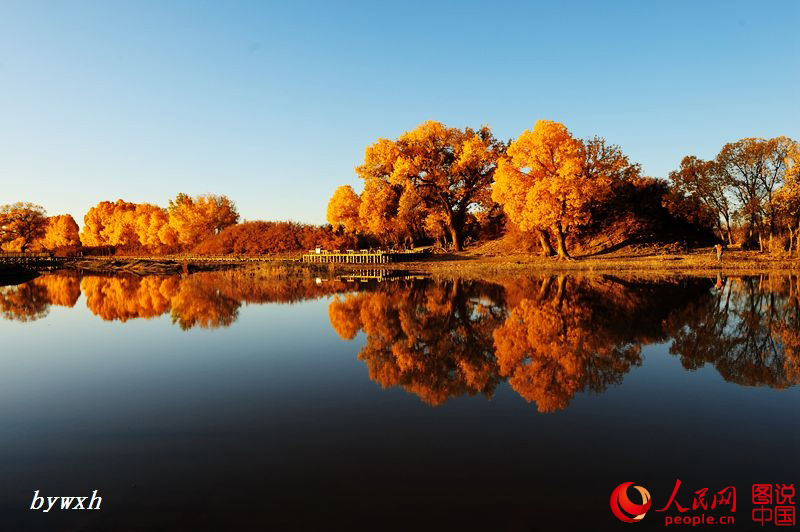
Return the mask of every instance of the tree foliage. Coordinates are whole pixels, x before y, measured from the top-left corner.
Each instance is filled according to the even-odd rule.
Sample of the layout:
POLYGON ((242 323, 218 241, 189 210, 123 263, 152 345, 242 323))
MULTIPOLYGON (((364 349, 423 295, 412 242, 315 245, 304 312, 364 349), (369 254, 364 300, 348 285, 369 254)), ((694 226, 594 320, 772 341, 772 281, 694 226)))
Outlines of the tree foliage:
POLYGON ((352 249, 355 245, 355 237, 335 230, 330 226, 317 226, 292 222, 274 222, 254 221, 229 226, 218 234, 206 239, 194 248, 194 252, 202 254, 231 254, 252 255, 304 251, 320 246, 325 249, 352 249))
POLYGON ((350 232, 355 232, 359 230, 360 226, 359 212, 361 201, 360 197, 354 192, 351 186, 344 185, 337 188, 330 200, 328 204, 326 216, 328 222, 334 227, 341 227, 350 232))
POLYGON ((42 237, 36 241, 35 246, 47 250, 53 251, 61 249, 74 249, 80 247, 79 228, 72 215, 67 214, 48 217, 42 237))
POLYGON ((462 250, 465 226, 470 212, 491 207, 490 188, 498 159, 505 150, 505 145, 495 139, 487 126, 477 130, 452 128, 435 121, 427 121, 394 140, 380 139, 366 149, 364 162, 356 168, 357 175, 366 181, 359 211, 360 228, 378 237, 388 232, 396 241, 405 238, 415 239, 430 228, 445 227, 455 249, 462 250))
POLYGON ((168 209, 145 203, 138 204, 119 200, 115 202, 104 201, 91 208, 84 217, 84 225, 80 238, 83 246, 114 246, 123 250, 142 251, 157 254, 189 250, 201 242, 217 234, 224 228, 236 223, 238 216, 235 205, 225 196, 206 195, 193 198, 180 193, 175 200, 170 201, 168 209))
POLYGON ((509 218, 523 230, 540 232, 544 245, 546 232, 552 231, 556 239, 556 250, 560 258, 569 258, 566 243, 567 234, 591 222, 592 207, 607 197, 615 180, 627 180, 639 175, 638 166, 632 165, 616 146, 607 146, 604 140, 596 138, 585 143, 573 137, 564 125, 556 122, 539 120, 532 130, 526 130, 508 146, 507 157, 499 161, 492 197, 502 205, 509 218))
POLYGON ((36 239, 43 236, 47 225, 44 207, 32 203, 18 202, 0 206, 0 244, 5 249, 25 252, 36 239))

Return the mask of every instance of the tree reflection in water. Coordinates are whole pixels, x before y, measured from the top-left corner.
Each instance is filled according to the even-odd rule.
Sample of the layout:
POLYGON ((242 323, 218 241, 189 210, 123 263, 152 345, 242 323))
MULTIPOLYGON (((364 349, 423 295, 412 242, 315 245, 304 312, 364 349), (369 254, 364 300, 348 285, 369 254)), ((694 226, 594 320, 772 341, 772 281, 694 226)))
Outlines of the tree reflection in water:
POLYGON ((21 321, 33 321, 45 317, 49 312, 51 305, 73 307, 80 296, 80 278, 76 275, 63 274, 65 275, 45 275, 19 285, 0 287, 0 312, 5 319, 21 321))
POLYGON ((83 292, 88 309, 102 320, 121 321, 167 315, 182 329, 227 327, 235 322, 243 303, 288 303, 334 295, 328 307, 331 326, 344 339, 352 340, 362 331, 366 341, 358 356, 368 366, 370 378, 385 387, 401 387, 434 406, 461 395, 492 396, 503 381, 542 413, 565 409, 577 392, 600 392, 621 381, 632 368, 642 363, 642 346, 665 342, 688 371, 710 364, 728 381, 743 385, 783 388, 800 383, 800 294, 797 277, 778 275, 714 279, 696 277, 641 280, 604 276, 549 275, 484 282, 464 280, 397 280, 380 283, 321 282, 307 273, 277 274, 273 271, 237 269, 178 276, 83 276, 71 273, 45 275, 20 285, 0 288, 0 312, 5 319, 32 321, 45 317, 53 304, 72 308, 83 292))
POLYGON ((800 383, 800 301, 796 276, 760 276, 740 278, 719 279, 714 289, 703 293, 701 297, 673 315, 668 326, 673 341, 669 352, 679 356, 683 367, 692 370, 711 363, 726 381, 749 386, 766 386, 783 388, 800 383))
POLYGON ((642 346, 672 341, 670 352, 680 355, 683 366, 690 370, 711 362, 725 379, 741 384, 786 387, 800 381, 800 310, 796 277, 746 278, 714 281, 702 278, 677 278, 654 281, 628 280, 610 276, 584 277, 567 275, 520 278, 495 284, 458 281, 399 284, 377 290, 336 296, 329 308, 330 323, 343 339, 352 339, 362 330, 367 340, 358 357, 368 365, 371 378, 385 387, 400 386, 435 406, 454 396, 480 393, 490 397, 502 379, 526 400, 535 403, 540 413, 565 409, 577 392, 601 392, 611 385, 619 383, 630 369, 642 363, 642 346))
POLYGON ((367 364, 371 378, 385 387, 400 386, 417 395, 428 404, 437 405, 454 396, 482 394, 490 398, 500 380, 494 349, 492 334, 505 317, 502 287, 491 284, 457 280, 441 282, 425 281, 409 283, 396 282, 381 286, 380 290, 337 296, 328 307, 331 324, 343 339, 352 339, 360 329, 366 333, 366 344, 358 356, 367 364))

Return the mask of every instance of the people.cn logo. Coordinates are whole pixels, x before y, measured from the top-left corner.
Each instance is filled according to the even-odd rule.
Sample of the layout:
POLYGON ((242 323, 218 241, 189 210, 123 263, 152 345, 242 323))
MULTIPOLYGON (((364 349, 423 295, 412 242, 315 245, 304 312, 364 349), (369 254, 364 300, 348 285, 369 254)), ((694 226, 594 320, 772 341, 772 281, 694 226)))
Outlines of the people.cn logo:
POLYGON ((611 495, 610 503, 612 511, 616 517, 625 522, 632 523, 641 521, 651 506, 651 498, 649 492, 644 488, 637 485, 633 486, 640 494, 642 498, 642 504, 634 504, 629 498, 626 490, 635 483, 627 482, 616 487, 613 491, 611 495))

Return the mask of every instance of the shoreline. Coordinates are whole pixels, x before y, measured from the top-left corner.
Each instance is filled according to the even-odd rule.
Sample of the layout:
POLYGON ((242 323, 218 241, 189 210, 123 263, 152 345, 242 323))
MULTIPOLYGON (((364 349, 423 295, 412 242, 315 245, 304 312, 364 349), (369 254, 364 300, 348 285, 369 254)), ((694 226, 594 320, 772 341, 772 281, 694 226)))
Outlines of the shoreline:
POLYGON ((65 263, 64 268, 96 273, 130 273, 138 275, 182 274, 247 266, 280 266, 333 272, 376 271, 404 271, 437 275, 456 275, 472 277, 483 275, 538 273, 655 274, 681 275, 686 274, 704 275, 731 274, 800 273, 800 259, 795 257, 780 257, 749 251, 727 251, 720 264, 708 250, 698 250, 693 252, 670 254, 643 254, 621 253, 610 255, 578 257, 574 260, 561 260, 526 254, 484 255, 467 252, 437 255, 416 261, 373 264, 328 263, 324 264, 304 263, 295 256, 236 257, 232 256, 214 257, 124 257, 89 257, 65 263))

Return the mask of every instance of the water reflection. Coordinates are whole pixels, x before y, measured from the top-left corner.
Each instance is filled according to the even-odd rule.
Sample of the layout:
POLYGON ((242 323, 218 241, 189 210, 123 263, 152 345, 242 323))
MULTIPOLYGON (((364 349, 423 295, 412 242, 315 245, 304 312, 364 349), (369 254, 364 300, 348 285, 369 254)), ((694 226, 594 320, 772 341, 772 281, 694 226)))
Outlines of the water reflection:
POLYGON ((0 287, 0 311, 5 319, 20 321, 31 321, 45 317, 52 305, 72 307, 83 292, 87 307, 91 313, 105 321, 127 322, 132 319, 147 319, 170 314, 173 323, 186 330, 196 327, 205 328, 228 327, 236 321, 240 307, 247 303, 291 303, 320 297, 345 290, 345 284, 338 281, 317 282, 316 278, 308 276, 282 275, 254 270, 228 270, 213 272, 203 272, 185 276, 152 276, 142 277, 131 275, 104 276, 92 275, 81 276, 73 272, 47 274, 17 286, 0 287))
POLYGON ((800 300, 798 294, 797 277, 764 276, 719 280, 714 290, 705 292, 696 300, 672 316, 668 328, 673 341, 669 352, 680 357, 683 367, 691 370, 701 367, 708 363, 713 365, 725 380, 743 385, 785 388, 800 382, 800 300))
POLYGON ((385 387, 400 386, 417 395, 427 403, 437 405, 454 396, 481 394, 491 397, 500 379, 492 334, 505 318, 503 287, 493 284, 464 281, 393 283, 383 286, 379 290, 336 297, 329 306, 330 323, 343 339, 352 339, 359 330, 366 334, 366 344, 358 356, 367 364, 371 378, 385 387))
POLYGON ((181 329, 229 327, 237 320, 243 304, 289 303, 333 295, 328 307, 330 324, 342 339, 354 340, 363 332, 363 346, 357 356, 368 368, 370 378, 385 388, 400 387, 431 405, 439 405, 454 397, 473 394, 491 398, 503 381, 542 413, 565 409, 578 392, 601 392, 622 380, 631 369, 643 363, 642 347, 664 342, 688 371, 711 364, 726 381, 749 386, 789 387, 800 382, 800 300, 796 276, 770 276, 727 278, 675 278, 656 280, 624 279, 612 276, 530 276, 484 282, 463 280, 397 279, 381 282, 348 282, 343 279, 318 280, 307 272, 279 275, 274 272, 242 269, 177 276, 80 276, 74 273, 49 274, 20 285, 0 288, 0 310, 4 318, 26 322, 46 317, 52 305, 74 307, 82 292, 89 312, 105 321, 120 321, 167 316, 181 329))
POLYGON ((63 274, 42 276, 21 285, 0 287, 0 312, 4 318, 26 322, 36 320, 45 317, 49 312, 51 305, 73 307, 80 296, 80 278, 75 274, 63 274))
POLYGON ((454 396, 479 393, 491 398, 498 383, 506 379, 514 390, 544 413, 565 408, 576 393, 589 390, 599 392, 616 383, 633 367, 641 364, 641 345, 666 341, 669 336, 665 326, 670 315, 708 293, 713 284, 708 278, 654 282, 633 282, 611 277, 587 278, 545 276, 490 283, 456 281, 397 284, 370 292, 337 296, 328 308, 331 324, 343 339, 353 339, 359 330, 366 334, 366 344, 358 356, 368 365, 371 378, 385 387, 399 386, 435 406, 454 396))

